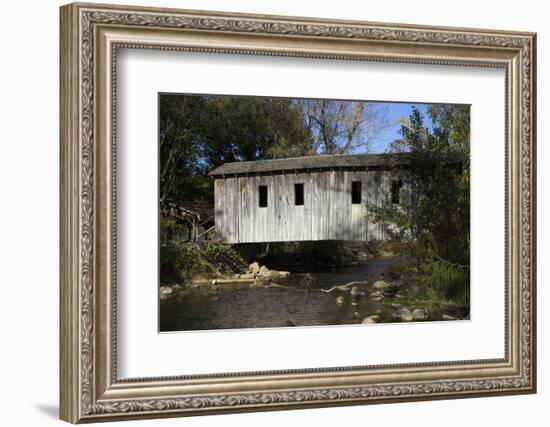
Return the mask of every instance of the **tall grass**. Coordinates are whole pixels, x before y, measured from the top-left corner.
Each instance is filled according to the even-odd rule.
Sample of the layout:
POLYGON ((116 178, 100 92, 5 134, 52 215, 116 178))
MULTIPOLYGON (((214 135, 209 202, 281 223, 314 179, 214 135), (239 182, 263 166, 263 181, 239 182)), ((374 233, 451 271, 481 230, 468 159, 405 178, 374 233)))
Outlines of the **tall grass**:
POLYGON ((422 268, 425 274, 424 279, 426 285, 437 293, 440 297, 453 302, 462 307, 469 306, 470 298, 470 270, 468 266, 452 263, 440 258, 424 262, 422 268))

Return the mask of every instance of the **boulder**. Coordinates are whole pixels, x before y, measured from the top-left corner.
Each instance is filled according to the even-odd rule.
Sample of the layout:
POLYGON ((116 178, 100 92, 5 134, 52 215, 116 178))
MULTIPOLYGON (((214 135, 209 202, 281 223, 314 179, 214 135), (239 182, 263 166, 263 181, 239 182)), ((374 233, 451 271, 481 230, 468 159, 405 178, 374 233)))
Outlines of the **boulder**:
POLYGON ((383 299, 384 297, 384 296, 381 292, 377 291, 370 293, 370 299, 374 301, 379 301, 383 299))
POLYGON ((445 314, 442 315, 442 320, 462 320, 456 317, 445 314))
POLYGON ((381 317, 377 315, 373 315, 363 319, 364 320, 360 323, 365 324, 373 324, 377 323, 380 318, 381 317))
POLYGON ((260 267, 258 263, 259 262, 254 262, 249 265, 249 271, 252 273, 256 274, 260 272, 260 267))
POLYGON ((255 278, 255 274, 253 273, 244 273, 246 274, 241 274, 237 276, 241 279, 253 279, 255 278))
POLYGON ((336 298, 335 302, 338 304, 342 304, 346 301, 345 300, 344 296, 340 296, 336 298))
POLYGON ((287 271, 280 271, 278 272, 280 277, 282 278, 286 278, 286 277, 290 276, 291 273, 287 271))
POLYGON ((356 286, 353 286, 351 289, 351 296, 354 297, 358 297, 366 295, 366 293, 362 290, 356 286))
POLYGON ((401 319, 402 321, 409 322, 413 320, 413 318, 412 314, 408 308, 401 308, 397 310, 391 315, 394 317, 401 319))
POLYGON ((375 282, 374 283, 372 286, 373 289, 376 289, 381 290, 390 287, 390 284, 382 280, 379 280, 375 282))
POLYGON ((270 271, 267 267, 262 265, 259 270, 258 273, 260 276, 264 277, 268 277, 270 273, 270 271))
POLYGON ((164 286, 160 288, 160 293, 161 295, 166 294, 164 295, 169 295, 173 293, 173 289, 170 287, 164 286))
POLYGON ((161 300, 165 300, 171 297, 174 291, 171 287, 162 286, 164 287, 160 287, 159 295, 161 300))
POLYGON ((396 310, 401 308, 402 307, 401 304, 395 303, 393 303, 389 306, 392 306, 390 307, 396 310))
POLYGON ((426 311, 422 309, 416 309, 411 312, 413 320, 418 321, 426 320, 428 317, 428 315, 426 311))
POLYGON ((271 280, 275 280, 280 278, 281 277, 280 272, 279 272, 275 270, 267 270, 269 271, 265 277, 269 278, 271 280))

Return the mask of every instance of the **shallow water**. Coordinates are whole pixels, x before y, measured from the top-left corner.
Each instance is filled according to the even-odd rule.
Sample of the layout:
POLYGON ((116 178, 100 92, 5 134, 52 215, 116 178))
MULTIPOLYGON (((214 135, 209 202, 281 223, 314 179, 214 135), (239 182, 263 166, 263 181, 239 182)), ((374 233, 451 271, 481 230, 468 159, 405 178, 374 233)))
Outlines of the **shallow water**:
POLYGON ((252 287, 248 284, 222 284, 216 290, 208 286, 187 289, 175 299, 160 304, 160 330, 164 332, 173 331, 300 326, 358 324, 366 317, 376 314, 380 316, 380 321, 392 321, 390 311, 379 301, 374 300, 368 295, 371 291, 370 286, 366 285, 359 286, 367 295, 352 299, 350 292, 337 290, 329 293, 321 292, 321 288, 325 289, 355 281, 368 281, 369 285, 376 279, 390 266, 395 263, 396 259, 386 258, 372 261, 365 264, 337 269, 331 272, 313 273, 314 282, 308 286, 302 283, 305 274, 292 274, 286 279, 277 280, 277 284, 285 286, 268 288, 252 287), (338 296, 343 296, 344 302, 340 304, 335 302, 338 296))

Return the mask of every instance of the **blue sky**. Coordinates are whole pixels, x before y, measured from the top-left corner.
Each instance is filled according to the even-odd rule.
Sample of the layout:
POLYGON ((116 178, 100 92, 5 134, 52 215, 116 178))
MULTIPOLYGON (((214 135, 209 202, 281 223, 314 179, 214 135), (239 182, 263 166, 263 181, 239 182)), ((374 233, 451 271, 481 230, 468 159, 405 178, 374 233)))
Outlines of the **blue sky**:
POLYGON ((431 130, 433 125, 433 124, 426 112, 428 107, 430 104, 406 103, 388 102, 376 102, 375 104, 383 107, 385 118, 389 125, 389 127, 379 134, 370 150, 372 152, 382 152, 386 151, 388 144, 401 137, 399 132, 401 127, 399 120, 404 117, 409 117, 414 106, 415 107, 420 110, 424 118, 424 126, 431 130))

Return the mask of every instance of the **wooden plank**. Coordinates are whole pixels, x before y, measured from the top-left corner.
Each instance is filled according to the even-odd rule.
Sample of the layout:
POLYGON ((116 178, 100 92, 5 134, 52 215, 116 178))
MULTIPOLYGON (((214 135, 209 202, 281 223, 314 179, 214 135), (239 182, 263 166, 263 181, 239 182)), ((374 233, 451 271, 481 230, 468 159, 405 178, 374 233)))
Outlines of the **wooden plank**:
POLYGON ((224 216, 224 211, 223 207, 224 199, 224 179, 215 179, 214 184, 215 213, 214 211, 215 218, 215 222, 216 232, 217 238, 223 242, 227 241, 227 237, 224 228, 225 221, 224 216))
MULTIPOLYGON (((367 174, 366 194, 367 200, 367 204, 368 208, 373 208, 376 204, 376 194, 375 171, 368 171, 367 174)), ((373 221, 369 219, 367 226, 367 240, 375 240, 375 230, 376 226, 373 221)))
POLYGON ((286 214, 286 232, 287 232, 285 240, 290 241, 295 241, 296 239, 295 233, 296 215, 293 198, 293 188, 295 180, 295 175, 291 172, 285 175, 285 183, 284 190, 285 194, 286 214))
POLYGON ((258 229, 258 214, 260 209, 259 204, 259 199, 258 176, 252 176, 248 178, 250 183, 250 201, 248 209, 249 209, 249 228, 248 232, 249 236, 249 242, 256 242, 259 234, 258 229))
POLYGON ((250 200, 252 196, 250 192, 250 183, 248 177, 242 177, 239 179, 240 185, 240 217, 239 238, 239 242, 249 242, 249 232, 250 228, 249 217, 250 211, 249 206, 250 200))
POLYGON ((326 205, 330 213, 329 217, 329 221, 326 225, 324 236, 328 239, 334 239, 333 231, 335 230, 336 217, 336 213, 334 208, 336 201, 335 193, 336 195, 335 186, 336 185, 335 178, 335 171, 330 171, 328 174, 328 180, 326 190, 326 195, 328 196, 327 205, 326 205))
POLYGON ((346 190, 344 176, 344 172, 338 170, 335 174, 335 202, 331 205, 331 209, 335 214, 335 218, 333 234, 334 238, 338 240, 344 240, 344 213, 346 208, 344 198, 345 200, 346 190))
POLYGON ((257 186, 267 186, 267 207, 259 208, 257 210, 257 215, 255 221, 256 229, 255 242, 267 242, 270 240, 268 235, 267 224, 267 220, 269 213, 273 208, 273 199, 272 189, 270 184, 271 178, 270 176, 256 176, 256 182, 257 186))
POLYGON ((237 178, 226 178, 226 189, 225 189, 227 196, 225 199, 227 201, 224 216, 227 220, 226 223, 228 230, 228 241, 234 243, 239 241, 239 229, 238 225, 239 217, 239 211, 238 207, 239 203, 238 191, 237 178))
POLYGON ((230 210, 229 205, 231 201, 230 196, 228 192, 229 190, 229 186, 227 181, 224 177, 223 182, 223 189, 222 187, 223 195, 222 199, 223 225, 224 241, 228 243, 232 243, 231 237, 230 220, 228 214, 230 210))
POLYGON ((361 178, 362 186, 362 200, 360 218, 361 227, 360 230, 359 240, 368 241, 368 225, 369 221, 368 202, 367 192, 368 180, 368 173, 365 171, 361 171, 359 174, 361 178))
POLYGON ((345 240, 354 240, 353 228, 352 213, 352 208, 355 208, 361 205, 352 205, 352 180, 355 180, 353 172, 345 171, 347 172, 343 172, 342 211, 342 238, 345 240))
POLYGON ((362 215, 364 206, 363 199, 363 195, 365 191, 365 184, 362 172, 353 172, 352 177, 352 181, 357 181, 361 183, 361 194, 360 203, 356 205, 352 205, 352 210, 351 214, 352 218, 352 240, 362 240, 363 219, 362 215))
POLYGON ((304 174, 304 213, 305 219, 304 223, 302 227, 303 233, 303 240, 309 241, 312 240, 312 202, 313 198, 312 191, 312 178, 311 174, 304 174))
POLYGON ((274 176, 274 181, 276 189, 275 191, 276 199, 275 228, 274 235, 272 241, 283 241, 284 213, 284 209, 283 178, 284 174, 279 174, 274 176))
POLYGON ((221 241, 232 243, 282 241, 335 240, 379 240, 388 238, 382 226, 373 222, 368 211, 371 206, 380 206, 388 195, 392 175, 386 171, 372 171, 334 171, 307 173, 294 173, 245 177, 217 178, 214 183, 215 199, 215 216, 216 230, 221 241), (355 180, 361 182, 361 204, 351 204, 352 184, 355 180), (268 207, 259 208, 259 185, 265 185, 268 189, 268 207), (295 206, 295 184, 302 183, 304 187, 304 205, 295 206))
POLYGON ((289 228, 289 213, 288 186, 290 179, 287 174, 283 174, 281 181, 282 203, 281 209, 282 219, 282 241, 289 241, 289 235, 290 237, 289 228))
POLYGON ((311 205, 311 228, 312 226, 311 236, 312 240, 320 240, 321 233, 322 215, 322 208, 320 200, 321 173, 313 173, 311 176, 311 205))
POLYGON ((304 236, 305 210, 305 205, 295 205, 295 184, 303 184, 304 178, 304 174, 294 174, 294 181, 290 189, 291 195, 291 202, 292 210, 294 217, 293 227, 292 227, 294 239, 298 241, 304 240, 304 236))
POLYGON ((327 240, 332 238, 330 233, 333 215, 332 202, 332 192, 333 172, 321 172, 322 178, 322 183, 321 200, 323 212, 325 216, 323 220, 322 227, 321 240, 327 240))

